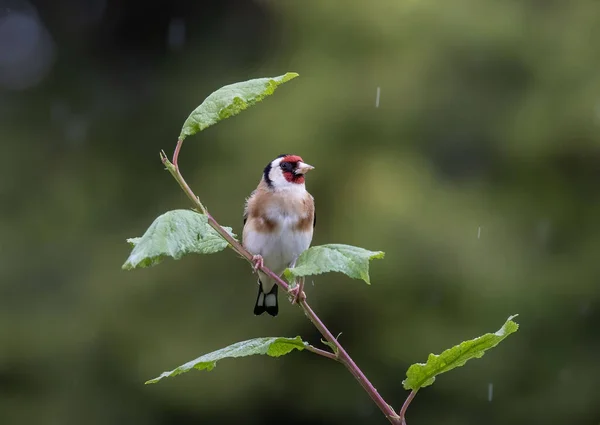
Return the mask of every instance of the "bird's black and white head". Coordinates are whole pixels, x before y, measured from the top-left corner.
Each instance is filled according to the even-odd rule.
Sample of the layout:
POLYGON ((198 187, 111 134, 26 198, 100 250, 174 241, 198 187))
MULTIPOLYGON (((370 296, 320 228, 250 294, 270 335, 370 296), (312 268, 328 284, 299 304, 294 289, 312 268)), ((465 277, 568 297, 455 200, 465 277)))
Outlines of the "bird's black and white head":
POLYGON ((282 154, 268 164, 264 169, 263 178, 267 185, 273 189, 296 189, 304 188, 305 178, 305 174, 315 168, 308 164, 304 163, 300 156, 287 154, 282 154))

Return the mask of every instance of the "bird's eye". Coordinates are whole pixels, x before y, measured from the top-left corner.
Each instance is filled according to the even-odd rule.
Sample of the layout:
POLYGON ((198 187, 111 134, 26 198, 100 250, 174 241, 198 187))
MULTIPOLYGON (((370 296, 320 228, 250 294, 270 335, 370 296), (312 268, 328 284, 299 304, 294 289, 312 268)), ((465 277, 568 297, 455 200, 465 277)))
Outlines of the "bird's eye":
POLYGON ((291 172, 293 169, 293 165, 289 162, 282 162, 280 165, 281 169, 285 172, 291 172))

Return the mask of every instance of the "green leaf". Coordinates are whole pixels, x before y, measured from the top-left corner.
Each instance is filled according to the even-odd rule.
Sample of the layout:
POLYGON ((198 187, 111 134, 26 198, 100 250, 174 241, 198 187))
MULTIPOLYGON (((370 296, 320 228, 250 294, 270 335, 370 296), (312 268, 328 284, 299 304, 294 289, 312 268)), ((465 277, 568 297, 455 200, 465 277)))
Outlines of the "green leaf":
POLYGON ((467 361, 473 358, 481 358, 487 350, 494 347, 511 334, 517 331, 520 326, 512 320, 516 315, 509 317, 503 326, 496 333, 489 333, 474 339, 462 342, 458 345, 446 350, 439 355, 430 354, 426 364, 420 363, 411 365, 407 371, 407 379, 403 380, 404 389, 417 391, 415 390, 431 385, 435 380, 435 376, 464 365, 467 361))
POLYGON ((315 275, 328 272, 341 272, 352 278, 364 280, 368 284, 370 284, 369 273, 369 261, 373 259, 380 259, 384 257, 384 252, 378 251, 374 252, 361 248, 347 245, 337 244, 326 244, 328 245, 315 246, 310 248, 302 253, 299 257, 294 268, 289 268, 285 270, 284 275, 289 282, 293 282, 296 277, 315 275))
POLYGON ((272 357, 278 357, 289 353, 295 349, 302 351, 305 347, 306 343, 298 336, 294 338, 276 337, 266 337, 253 339, 236 343, 216 351, 206 354, 179 367, 171 371, 164 372, 159 376, 146 382, 146 384, 155 383, 165 377, 172 377, 189 371, 193 369, 203 370, 205 369, 209 371, 215 367, 217 361, 226 358, 232 358, 249 356, 258 354, 263 355, 265 354, 272 357))
MULTIPOLYGON (((153 266, 159 263, 168 256, 178 260, 184 255, 192 253, 203 254, 209 254, 219 252, 226 248, 228 244, 208 223, 205 215, 189 210, 172 210, 156 218, 141 238, 131 238, 126 240, 135 247, 121 268, 128 270, 153 266)), ((235 237, 230 228, 223 227, 228 233, 235 237)))
POLYGON ((185 121, 180 136, 180 140, 184 140, 188 136, 193 135, 220 121, 235 115, 265 98, 273 93, 278 86, 298 76, 298 73, 287 73, 278 77, 254 79, 225 86, 219 89, 208 96, 201 105, 196 108, 185 121))

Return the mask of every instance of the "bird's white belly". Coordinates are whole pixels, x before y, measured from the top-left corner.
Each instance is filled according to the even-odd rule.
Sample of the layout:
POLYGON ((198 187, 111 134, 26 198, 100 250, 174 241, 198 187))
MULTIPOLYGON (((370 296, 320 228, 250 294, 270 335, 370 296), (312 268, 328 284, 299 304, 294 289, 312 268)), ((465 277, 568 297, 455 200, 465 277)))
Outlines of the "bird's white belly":
POLYGON ((309 247, 312 237, 312 231, 308 232, 300 232, 293 230, 296 220, 290 220, 288 219, 283 221, 276 231, 272 233, 266 233, 252 232, 248 235, 244 244, 251 253, 260 255, 263 257, 265 265, 274 272, 279 275, 305 250, 309 247))

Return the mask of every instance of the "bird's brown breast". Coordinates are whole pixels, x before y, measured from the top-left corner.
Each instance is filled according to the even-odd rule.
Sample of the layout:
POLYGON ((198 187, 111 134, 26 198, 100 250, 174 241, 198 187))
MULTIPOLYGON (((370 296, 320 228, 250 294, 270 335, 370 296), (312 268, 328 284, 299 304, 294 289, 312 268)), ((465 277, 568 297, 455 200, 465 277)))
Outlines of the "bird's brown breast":
POLYGON ((289 218, 296 218, 297 220, 293 225, 292 231, 308 231, 312 229, 314 214, 314 202, 312 196, 307 192, 301 196, 292 196, 288 193, 280 193, 261 190, 257 190, 248 201, 247 208, 247 216, 255 231, 262 232, 275 232, 280 224, 279 221, 289 218))

